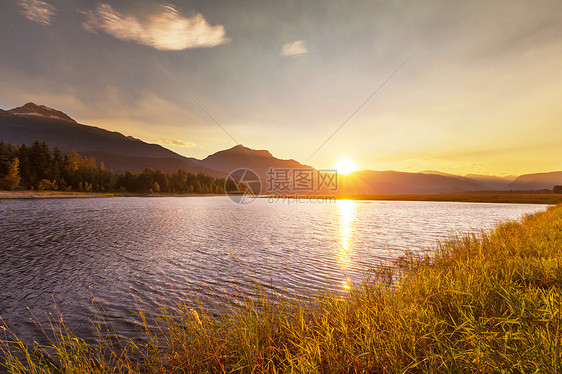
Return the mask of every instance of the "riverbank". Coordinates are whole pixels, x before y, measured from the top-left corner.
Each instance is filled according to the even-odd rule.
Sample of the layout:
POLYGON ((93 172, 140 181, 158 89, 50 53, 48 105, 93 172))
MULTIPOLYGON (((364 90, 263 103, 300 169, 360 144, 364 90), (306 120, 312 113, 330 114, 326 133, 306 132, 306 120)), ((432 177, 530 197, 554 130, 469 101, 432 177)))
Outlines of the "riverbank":
MULTIPOLYGON (((368 200, 391 201, 431 201, 454 202, 495 203, 540 204, 558 204, 562 203, 562 194, 438 194, 434 195, 347 195, 325 196, 288 195, 276 195, 282 199, 308 199, 312 198, 319 199, 334 198, 340 200, 368 200)), ((0 199, 31 199, 64 198, 127 197, 196 197, 225 196, 222 194, 197 194, 150 193, 139 194, 114 192, 106 193, 68 191, 0 191, 0 199)), ((260 198, 270 198, 270 196, 260 196, 260 198)))
POLYGON ((0 199, 34 199, 57 198, 81 198, 104 197, 111 197, 116 195, 114 194, 97 193, 77 192, 48 191, 0 191, 0 199))
POLYGON ((86 192, 70 191, 32 191, 27 190, 23 191, 0 191, 0 199, 48 199, 52 198, 56 199, 63 198, 97 198, 120 197, 198 197, 221 196, 225 196, 222 194, 171 194, 173 193, 166 194, 146 193, 142 194, 124 193, 117 192, 109 193, 86 192))
POLYGON ((558 204, 562 203, 562 194, 519 194, 509 193, 503 194, 499 193, 497 194, 445 194, 423 195, 341 195, 337 196, 338 199, 361 200, 388 200, 411 201, 432 201, 455 202, 468 202, 491 203, 517 203, 540 204, 558 204))
POLYGON ((260 196, 262 198, 278 198, 287 200, 302 199, 315 199, 324 201, 329 198, 340 200, 389 201, 424 201, 447 202, 496 203, 529 204, 549 204, 553 205, 562 203, 562 194, 545 193, 543 194, 523 194, 507 193, 503 194, 500 193, 496 194, 440 194, 426 195, 422 194, 400 195, 334 195, 330 196, 326 195, 282 195, 260 196))
POLYGON ((329 373, 374 372, 561 372, 562 204, 528 217, 521 222, 509 222, 479 236, 471 235, 452 239, 439 244, 431 256, 417 257, 408 253, 391 266, 382 266, 373 270, 371 279, 348 293, 328 292, 307 297, 273 296, 263 290, 257 299, 247 298, 243 308, 225 304, 221 316, 213 316, 201 309, 194 310, 180 305, 174 313, 164 305, 160 329, 146 328, 144 336, 134 342, 122 342, 120 347, 110 340, 100 324, 100 344, 88 345, 54 320, 54 324, 58 329, 51 347, 28 346, 17 340, 6 330, 0 332, 7 370, 11 372, 141 372, 158 373, 181 372, 318 372, 329 373))

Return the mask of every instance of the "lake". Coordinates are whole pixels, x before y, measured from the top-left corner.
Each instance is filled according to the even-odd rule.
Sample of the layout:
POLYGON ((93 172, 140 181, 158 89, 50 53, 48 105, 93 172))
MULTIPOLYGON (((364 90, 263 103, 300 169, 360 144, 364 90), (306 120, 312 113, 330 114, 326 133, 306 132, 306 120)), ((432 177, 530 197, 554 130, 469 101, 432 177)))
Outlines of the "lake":
POLYGON ((137 336, 136 324, 140 321, 134 313, 139 307, 150 312, 162 305, 177 300, 191 303, 199 299, 208 304, 231 300, 234 294, 250 293, 253 284, 294 292, 323 290, 330 284, 343 292, 353 283, 361 282, 369 268, 381 261, 391 260, 407 250, 429 249, 438 240, 461 232, 477 232, 506 220, 520 219, 523 215, 546 209, 545 205, 429 202, 369 201, 295 201, 259 199, 250 204, 240 205, 222 197, 103 198, 16 200, 0 200, 0 317, 25 341, 42 340, 40 329, 34 324, 32 316, 42 323, 47 321, 47 313, 61 312, 72 329, 86 339, 96 336, 91 321, 103 311, 121 337, 137 336))

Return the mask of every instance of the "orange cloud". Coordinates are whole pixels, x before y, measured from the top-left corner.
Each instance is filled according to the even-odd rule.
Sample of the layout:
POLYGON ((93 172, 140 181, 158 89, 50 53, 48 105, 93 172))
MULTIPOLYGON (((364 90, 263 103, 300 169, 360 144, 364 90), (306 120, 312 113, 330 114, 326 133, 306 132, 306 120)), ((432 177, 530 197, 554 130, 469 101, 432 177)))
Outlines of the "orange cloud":
POLYGON ((85 12, 87 18, 83 25, 86 30, 93 32, 99 30, 121 40, 132 41, 161 50, 179 50, 203 47, 213 47, 227 42, 231 40, 225 36, 225 30, 223 25, 211 26, 199 12, 188 18, 181 16, 173 5, 163 5, 158 12, 152 14, 145 18, 140 19, 135 16, 127 16, 116 11, 108 4, 100 4, 93 10, 85 12))
POLYGON ((161 138, 157 139, 157 143, 167 145, 172 145, 182 147, 195 147, 196 145, 195 143, 187 142, 184 141, 179 139, 159 139, 161 138))
POLYGON ((56 8, 48 3, 38 0, 19 0, 18 4, 20 8, 20 13, 28 19, 41 25, 46 26, 50 25, 56 15, 56 8))

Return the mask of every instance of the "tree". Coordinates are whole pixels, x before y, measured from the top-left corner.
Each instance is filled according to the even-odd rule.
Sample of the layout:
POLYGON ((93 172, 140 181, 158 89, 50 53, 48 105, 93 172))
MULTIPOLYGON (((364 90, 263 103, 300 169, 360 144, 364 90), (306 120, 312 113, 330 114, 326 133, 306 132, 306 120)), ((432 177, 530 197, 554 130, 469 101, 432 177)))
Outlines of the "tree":
POLYGON ((6 175, 8 171, 9 163, 10 160, 9 157, 8 145, 3 141, 0 141, 0 176, 6 175))
POLYGON ((64 165, 65 171, 72 173, 77 171, 80 159, 80 156, 74 151, 71 152, 65 155, 64 161, 64 165))
POLYGON ((29 148, 22 144, 18 152, 17 156, 19 160, 19 172, 22 179, 22 184, 27 188, 31 188, 30 176, 31 172, 31 165, 29 157, 29 148))
POLYGON ((64 165, 64 161, 60 150, 56 145, 53 152, 53 156, 51 160, 50 173, 49 178, 58 181, 61 179, 61 173, 63 169, 64 165))
POLYGON ((74 151, 72 151, 64 156, 63 169, 62 176, 65 180, 66 183, 74 189, 79 189, 79 183, 80 181, 78 175, 78 168, 80 160, 80 156, 74 151))
POLYGON ((0 188, 7 188, 12 189, 19 186, 29 189, 52 190, 107 191, 136 192, 145 193, 151 191, 157 193, 223 193, 225 185, 225 178, 217 179, 201 173, 196 175, 180 169, 175 173, 165 173, 147 167, 142 173, 114 173, 111 169, 107 169, 101 161, 98 167, 94 157, 84 157, 74 151, 63 156, 59 148, 55 146, 52 153, 46 143, 37 141, 33 143, 31 147, 11 145, 0 140, 0 188))
POLYGON ((37 186, 37 190, 42 191, 51 190, 52 188, 52 182, 47 179, 41 179, 38 184, 37 186))
POLYGON ((45 142, 40 143, 39 141, 35 141, 32 145, 29 151, 30 171, 30 183, 35 186, 43 179, 49 179, 50 175, 51 158, 52 158, 50 150, 48 146, 45 142))
POLYGON ((19 160, 16 156, 9 164, 8 168, 8 172, 4 180, 5 189, 12 190, 18 186, 21 180, 19 172, 19 160))
POLYGON ((553 193, 558 194, 562 194, 562 185, 557 185, 553 187, 553 193))
POLYGON ((194 191, 196 193, 202 193, 202 187, 200 181, 197 179, 193 185, 194 191))

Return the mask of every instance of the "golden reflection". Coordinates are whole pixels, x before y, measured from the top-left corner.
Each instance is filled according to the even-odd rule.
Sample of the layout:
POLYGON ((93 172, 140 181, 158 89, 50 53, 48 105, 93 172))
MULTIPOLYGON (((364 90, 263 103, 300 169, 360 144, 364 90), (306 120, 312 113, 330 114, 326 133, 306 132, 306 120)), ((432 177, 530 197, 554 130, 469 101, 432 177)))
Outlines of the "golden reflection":
MULTIPOLYGON (((356 216, 356 202, 352 200, 338 200, 337 202, 339 210, 339 226, 340 226, 338 242, 339 246, 338 251, 338 261, 343 271, 349 268, 351 261, 351 238, 353 231, 353 227, 356 216)), ((350 279, 346 278, 342 285, 345 290, 350 289, 350 279)))

